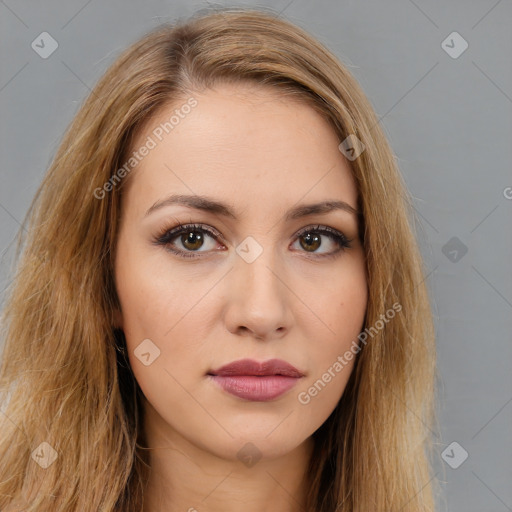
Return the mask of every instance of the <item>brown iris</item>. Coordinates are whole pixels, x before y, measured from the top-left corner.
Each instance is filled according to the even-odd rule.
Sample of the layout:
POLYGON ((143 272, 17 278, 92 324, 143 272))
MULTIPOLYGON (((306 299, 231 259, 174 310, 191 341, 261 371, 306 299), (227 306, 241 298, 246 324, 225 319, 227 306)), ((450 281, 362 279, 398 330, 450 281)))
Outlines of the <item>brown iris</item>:
POLYGON ((191 250, 196 250, 200 248, 203 244, 204 240, 202 233, 198 231, 190 231, 190 232, 182 234, 181 239, 184 247, 191 250))
POLYGON ((300 242, 302 247, 307 250, 311 249, 316 250, 321 244, 321 235, 309 233, 299 238, 302 241, 300 242), (305 243, 302 242, 305 241, 305 243))

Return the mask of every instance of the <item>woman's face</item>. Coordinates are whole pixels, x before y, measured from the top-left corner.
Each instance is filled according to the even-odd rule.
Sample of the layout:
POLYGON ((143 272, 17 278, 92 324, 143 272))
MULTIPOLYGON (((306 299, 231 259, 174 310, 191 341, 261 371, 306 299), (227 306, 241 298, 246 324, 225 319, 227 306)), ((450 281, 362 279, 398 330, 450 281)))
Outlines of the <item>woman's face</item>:
POLYGON ((181 108, 188 98, 160 111, 139 135, 131 150, 146 154, 131 172, 129 185, 125 191, 115 265, 116 286, 121 306, 117 324, 124 330, 132 370, 145 396, 145 427, 158 432, 171 443, 191 445, 218 457, 236 460, 245 454, 273 458, 292 451, 307 440, 330 415, 342 395, 355 360, 339 359, 353 344, 362 328, 367 304, 367 286, 363 248, 358 238, 358 218, 349 208, 357 209, 357 190, 347 162, 338 149, 340 141, 325 120, 311 108, 282 97, 279 92, 256 86, 226 84, 193 96, 197 102, 193 108, 181 108), (241 365, 222 372, 219 368, 242 359, 254 360, 254 367, 241 365), (283 364, 257 365, 272 359, 285 361, 299 372, 294 374, 283 364), (167 233, 180 225, 189 226, 181 233, 167 233), (338 208, 327 207, 338 201, 338 208), (324 202, 322 208, 310 208, 324 202))

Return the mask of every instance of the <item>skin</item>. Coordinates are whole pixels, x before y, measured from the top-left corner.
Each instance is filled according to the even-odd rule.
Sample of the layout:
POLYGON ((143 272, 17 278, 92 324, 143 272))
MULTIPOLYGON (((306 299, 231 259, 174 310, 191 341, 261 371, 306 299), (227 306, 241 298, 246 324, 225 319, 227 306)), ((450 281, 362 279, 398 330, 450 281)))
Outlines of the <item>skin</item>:
MULTIPOLYGON (((152 467, 143 512, 206 511, 298 511, 304 502, 306 465, 313 452, 312 434, 325 422, 341 397, 355 362, 351 361, 307 404, 299 403, 298 394, 308 390, 349 347, 362 329, 368 299, 364 252, 358 237, 358 217, 342 209, 287 221, 283 215, 294 206, 339 199, 356 208, 358 192, 348 163, 337 147, 341 142, 326 121, 310 107, 282 96, 278 91, 253 84, 223 84, 194 95, 199 104, 139 163, 130 178, 124 194, 115 266, 116 286, 121 306, 116 322, 125 332, 131 367, 145 397, 144 420, 152 467), (270 402, 254 402, 235 397, 215 385, 206 374, 211 370, 243 357, 262 361, 272 358, 284 359, 306 374, 295 387, 270 402), (200 223, 221 233, 222 240, 203 233, 203 241, 186 245, 186 235, 173 238, 174 247, 200 256, 196 258, 182 258, 152 242, 165 229, 175 228, 179 224, 200 223), (163 207, 144 217, 149 207, 171 194, 205 195, 233 206, 237 219, 174 204, 163 207), (316 225, 332 227, 352 241, 349 247, 328 258, 321 255, 337 252, 339 245, 324 234, 310 249, 297 234, 301 228, 310 227, 314 236, 316 225), (264 250, 252 263, 247 263, 235 250, 250 235, 264 250), (146 367, 133 351, 148 338, 161 353, 146 367), (249 442, 255 446, 261 460, 249 467, 236 455, 249 442)), ((132 150, 140 147, 158 124, 167 120, 184 101, 162 109, 139 133, 132 150)))

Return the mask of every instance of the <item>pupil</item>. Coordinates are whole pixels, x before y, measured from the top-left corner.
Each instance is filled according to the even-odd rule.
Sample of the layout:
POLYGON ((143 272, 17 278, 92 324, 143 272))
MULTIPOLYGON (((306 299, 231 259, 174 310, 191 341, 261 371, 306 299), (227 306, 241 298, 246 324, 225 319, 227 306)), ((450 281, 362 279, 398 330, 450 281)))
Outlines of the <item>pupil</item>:
POLYGON ((201 247, 202 243, 202 236, 200 233, 196 232, 189 232, 186 236, 184 243, 182 239, 182 241, 185 247, 189 248, 190 249, 197 249, 201 247), (189 246, 192 245, 192 247, 189 246))
POLYGON ((312 248, 315 249, 319 247, 320 245, 320 236, 318 235, 313 235, 310 233, 306 234, 308 235, 303 236, 303 240, 307 241, 306 242, 305 244, 306 245, 302 244, 305 249, 310 248, 316 244, 316 246, 312 248))

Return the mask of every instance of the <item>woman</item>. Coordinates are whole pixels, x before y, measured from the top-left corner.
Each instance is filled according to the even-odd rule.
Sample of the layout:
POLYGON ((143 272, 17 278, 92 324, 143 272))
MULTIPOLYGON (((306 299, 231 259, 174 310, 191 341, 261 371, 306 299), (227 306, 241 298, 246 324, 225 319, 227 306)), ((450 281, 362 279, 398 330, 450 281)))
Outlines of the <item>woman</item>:
POLYGON ((4 310, 4 349, 0 373, 5 404, 0 437, 0 510, 42 511, 266 510, 332 512, 379 511, 424 512, 434 510, 429 458, 435 353, 431 313, 418 249, 410 223, 411 206, 391 151, 370 105, 354 78, 331 53, 301 29, 267 12, 234 8, 198 14, 184 23, 158 28, 128 49, 104 75, 74 119, 26 217, 24 249, 4 310))

